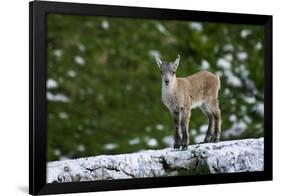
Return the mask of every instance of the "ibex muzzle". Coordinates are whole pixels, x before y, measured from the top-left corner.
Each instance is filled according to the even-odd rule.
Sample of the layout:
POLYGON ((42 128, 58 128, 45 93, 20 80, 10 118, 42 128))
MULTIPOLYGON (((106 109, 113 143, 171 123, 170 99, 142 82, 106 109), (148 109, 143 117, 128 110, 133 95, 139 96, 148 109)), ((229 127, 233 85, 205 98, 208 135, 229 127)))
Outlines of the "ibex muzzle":
POLYGON ((206 71, 201 71, 187 77, 179 78, 176 77, 176 71, 179 65, 180 59, 179 54, 174 62, 168 62, 162 61, 158 56, 154 57, 160 70, 162 81, 162 101, 170 111, 173 117, 175 129, 174 144, 174 148, 178 149, 181 145, 183 149, 186 149, 189 144, 189 134, 188 129, 191 110, 193 108, 199 107, 208 118, 209 124, 204 142, 217 142, 220 140, 221 130, 221 115, 219 106, 218 93, 220 89, 220 80, 218 76, 206 71), (182 133, 182 138, 180 135, 180 128, 182 133))

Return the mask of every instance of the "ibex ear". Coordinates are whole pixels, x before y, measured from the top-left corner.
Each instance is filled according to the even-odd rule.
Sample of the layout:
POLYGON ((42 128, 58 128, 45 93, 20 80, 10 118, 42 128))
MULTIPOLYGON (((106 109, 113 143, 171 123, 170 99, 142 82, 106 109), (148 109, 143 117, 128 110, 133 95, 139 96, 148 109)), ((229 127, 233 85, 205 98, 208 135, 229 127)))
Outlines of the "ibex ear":
POLYGON ((177 69, 179 65, 180 59, 180 55, 178 53, 176 60, 174 61, 174 65, 175 69, 177 69))
POLYGON ((155 56, 155 60, 159 68, 161 67, 162 62, 160 58, 156 55, 155 56))

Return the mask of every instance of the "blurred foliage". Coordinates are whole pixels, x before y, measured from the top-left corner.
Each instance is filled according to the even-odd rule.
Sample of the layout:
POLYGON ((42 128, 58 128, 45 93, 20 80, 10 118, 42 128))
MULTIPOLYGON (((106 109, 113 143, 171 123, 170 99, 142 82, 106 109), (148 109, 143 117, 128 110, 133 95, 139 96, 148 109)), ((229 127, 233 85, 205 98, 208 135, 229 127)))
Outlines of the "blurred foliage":
MULTIPOLYGON (((159 71, 154 59, 155 54, 161 55, 164 60, 173 61, 178 53, 182 56, 177 76, 183 77, 204 69, 208 70, 221 76, 220 104, 222 115, 222 140, 263 137, 263 92, 264 88, 263 69, 263 40, 264 32, 262 26, 213 23, 203 23, 188 21, 153 20, 84 16, 48 14, 47 39, 48 78, 47 85, 48 113, 48 129, 47 133, 48 161, 97 155, 102 154, 115 154, 133 152, 148 149, 160 149, 171 145, 173 133, 172 117, 161 101, 161 81, 159 71)), ((193 109, 190 126, 191 144, 203 139, 208 121, 199 109, 193 109)))

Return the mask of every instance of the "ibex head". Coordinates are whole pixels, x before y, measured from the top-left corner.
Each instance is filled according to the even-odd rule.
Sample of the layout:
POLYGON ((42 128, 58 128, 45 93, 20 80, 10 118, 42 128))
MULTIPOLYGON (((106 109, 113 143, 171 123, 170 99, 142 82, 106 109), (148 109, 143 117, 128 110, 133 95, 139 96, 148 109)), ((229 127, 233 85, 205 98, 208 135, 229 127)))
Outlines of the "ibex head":
POLYGON ((170 83, 171 83, 176 80, 176 71, 178 67, 180 60, 180 55, 177 55, 177 57, 175 61, 173 62, 165 62, 161 60, 158 56, 155 56, 155 59, 158 66, 160 70, 162 81, 163 86, 167 86, 168 87, 170 83))

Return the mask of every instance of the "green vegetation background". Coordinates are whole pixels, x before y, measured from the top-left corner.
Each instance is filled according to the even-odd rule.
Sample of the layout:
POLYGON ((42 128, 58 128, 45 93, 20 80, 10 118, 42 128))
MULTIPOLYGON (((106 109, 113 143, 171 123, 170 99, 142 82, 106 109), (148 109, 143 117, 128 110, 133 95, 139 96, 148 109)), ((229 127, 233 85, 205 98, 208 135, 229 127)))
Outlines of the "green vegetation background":
MULTIPOLYGON (((160 149, 171 145, 173 132, 172 117, 161 101, 161 81, 159 71, 153 56, 158 53, 164 60, 173 61, 178 53, 182 56, 177 76, 186 76, 201 70, 208 70, 221 76, 222 88, 220 92, 220 103, 222 115, 222 140, 228 140, 246 138, 254 138, 263 136, 263 92, 264 88, 263 71, 263 26, 257 26, 229 24, 188 22, 184 21, 152 20, 83 16, 58 15, 48 14, 48 36, 47 40, 48 72, 47 91, 48 107, 48 122, 47 137, 48 161, 97 155, 102 154, 114 154, 134 152, 146 149, 160 149)), ((208 121, 199 109, 193 109, 190 126, 191 144, 202 140, 208 121)))

